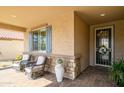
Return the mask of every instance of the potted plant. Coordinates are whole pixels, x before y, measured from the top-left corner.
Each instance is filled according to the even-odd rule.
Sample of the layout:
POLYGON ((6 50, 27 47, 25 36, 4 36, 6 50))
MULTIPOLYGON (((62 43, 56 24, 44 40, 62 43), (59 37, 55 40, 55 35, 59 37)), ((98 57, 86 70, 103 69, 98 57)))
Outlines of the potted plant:
POLYGON ((56 60, 55 72, 57 80, 57 82, 62 82, 64 73, 64 69, 62 64, 63 62, 63 60, 59 58, 56 60))
POLYGON ((16 61, 20 61, 22 58, 22 56, 21 55, 17 55, 16 57, 16 61))
POLYGON ((112 80, 114 80, 114 81, 118 86, 123 87, 124 87, 124 59, 122 58, 120 59, 114 60, 112 66, 111 65, 110 75, 112 80))

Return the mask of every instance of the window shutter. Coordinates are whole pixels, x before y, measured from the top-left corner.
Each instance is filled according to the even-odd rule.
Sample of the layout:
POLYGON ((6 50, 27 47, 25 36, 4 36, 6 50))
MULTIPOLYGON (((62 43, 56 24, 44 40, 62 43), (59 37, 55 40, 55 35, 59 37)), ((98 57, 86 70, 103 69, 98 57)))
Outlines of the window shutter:
POLYGON ((52 26, 48 26, 47 29, 47 35, 46 40, 47 40, 46 44, 47 42, 46 46, 47 50, 46 48, 47 52, 47 53, 51 53, 52 51, 52 26))
POLYGON ((29 51, 32 51, 33 49, 33 47, 32 44, 33 46, 32 42, 33 40, 32 33, 29 33, 29 51))

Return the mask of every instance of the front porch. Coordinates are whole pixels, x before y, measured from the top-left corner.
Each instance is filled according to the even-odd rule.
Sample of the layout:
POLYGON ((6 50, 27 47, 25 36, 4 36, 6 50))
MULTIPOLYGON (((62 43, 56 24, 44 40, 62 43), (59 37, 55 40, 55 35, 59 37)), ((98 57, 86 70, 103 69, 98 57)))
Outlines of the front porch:
POLYGON ((26 78, 24 73, 22 72, 16 72, 12 69, 1 70, 0 73, 0 87, 8 87, 6 86, 11 87, 46 87, 44 86, 49 87, 115 87, 116 85, 109 79, 108 74, 108 70, 102 67, 93 67, 89 66, 87 69, 82 72, 80 76, 78 76, 75 80, 71 80, 66 78, 64 78, 64 80, 62 83, 58 83, 56 80, 55 74, 54 74, 47 72, 46 72, 44 76, 35 80, 29 80, 26 78))
MULTIPOLYGON (((111 66, 113 59, 124 57, 124 41, 123 43, 124 37, 124 18, 123 14, 124 7, 27 7, 29 8, 23 7, 16 7, 14 8, 9 7, 5 8, 2 16, 6 18, 3 19, 6 20, 7 25, 1 19, 0 30, 0 61, 7 60, 14 60, 17 55, 21 55, 26 53, 34 57, 34 60, 38 56, 43 54, 48 57, 48 62, 46 62, 45 71, 49 71, 44 76, 36 80, 27 80, 24 73, 16 73, 13 69, 0 70, 0 86, 51 86, 55 87, 60 86, 66 87, 65 86, 71 87, 72 86, 78 87, 85 86, 117 86, 109 79, 108 72, 105 68, 96 67, 96 65, 108 67, 111 66), (50 73, 50 72, 54 73, 55 71, 56 59, 60 58, 63 60, 64 74, 65 80, 61 83, 57 83, 56 80, 55 75, 50 73), (13 21, 9 22, 8 19, 8 15, 4 14, 4 12, 7 13, 9 9, 14 11, 16 15, 19 10, 16 21, 13 25, 13 21), (19 20, 23 20, 20 25, 19 20), (23 17, 22 14, 26 14, 23 17), (101 16, 102 13, 105 16, 101 16), (49 11, 53 11, 52 13, 49 11), (86 15, 82 13, 86 13, 86 15)), ((4 8, 0 8, 2 10, 4 8)))

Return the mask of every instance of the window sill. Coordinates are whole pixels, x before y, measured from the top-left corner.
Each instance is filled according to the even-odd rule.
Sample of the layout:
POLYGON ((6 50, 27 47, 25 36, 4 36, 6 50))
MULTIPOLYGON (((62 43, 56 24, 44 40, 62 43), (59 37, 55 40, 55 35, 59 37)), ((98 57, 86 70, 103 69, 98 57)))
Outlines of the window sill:
POLYGON ((30 51, 33 53, 48 53, 45 51, 30 51))

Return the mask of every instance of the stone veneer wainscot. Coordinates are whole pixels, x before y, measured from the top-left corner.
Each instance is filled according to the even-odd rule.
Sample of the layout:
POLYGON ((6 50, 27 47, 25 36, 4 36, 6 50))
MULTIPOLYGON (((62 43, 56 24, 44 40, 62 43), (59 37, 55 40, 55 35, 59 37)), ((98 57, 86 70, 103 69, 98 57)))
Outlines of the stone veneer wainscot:
POLYGON ((45 67, 45 71, 52 72, 50 73, 55 73, 55 68, 54 70, 56 63, 55 62, 57 58, 61 58, 63 60, 63 64, 65 72, 64 73, 64 77, 74 80, 81 72, 80 57, 80 55, 70 56, 66 55, 52 54, 50 55, 38 53, 34 52, 36 53, 31 52, 33 53, 27 53, 32 55, 35 56, 43 55, 47 56, 47 61, 45 67))

